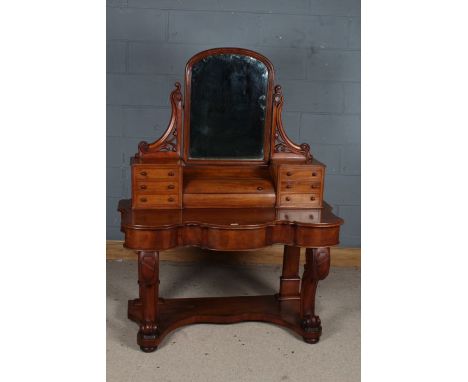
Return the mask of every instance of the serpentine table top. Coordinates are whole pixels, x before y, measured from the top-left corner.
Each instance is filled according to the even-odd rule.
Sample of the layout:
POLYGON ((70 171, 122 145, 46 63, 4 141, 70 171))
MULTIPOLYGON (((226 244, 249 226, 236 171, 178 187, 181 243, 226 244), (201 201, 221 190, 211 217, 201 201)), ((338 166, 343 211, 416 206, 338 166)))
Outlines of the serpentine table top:
POLYGON ((131 209, 131 200, 121 200, 118 208, 122 215, 121 224, 121 229, 125 234, 125 247, 137 250, 164 250, 181 246, 196 246, 213 250, 252 250, 275 244, 282 244, 303 247, 326 247, 335 245, 339 243, 339 227, 344 221, 333 214, 330 206, 326 202, 323 208, 311 209, 241 208, 189 208, 181 209, 141 210, 131 209))

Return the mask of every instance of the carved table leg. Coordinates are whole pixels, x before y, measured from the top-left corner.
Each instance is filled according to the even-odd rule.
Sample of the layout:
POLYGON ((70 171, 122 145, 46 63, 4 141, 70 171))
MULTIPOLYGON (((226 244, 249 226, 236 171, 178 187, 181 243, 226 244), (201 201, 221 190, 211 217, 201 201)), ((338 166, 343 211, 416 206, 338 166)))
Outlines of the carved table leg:
POLYGON ((317 285, 319 280, 323 280, 328 275, 330 266, 330 251, 326 246, 321 248, 306 248, 306 262, 304 268, 304 273, 302 278, 301 291, 301 308, 300 312, 301 318, 301 324, 304 331, 303 336, 306 343, 318 343, 322 329, 319 316, 315 314, 315 300, 317 285))
POLYGON ((140 295, 140 301, 142 305, 140 327, 137 338, 137 341, 142 351, 147 352, 155 351, 157 348, 156 342, 158 334, 157 320, 158 312, 159 267, 159 253, 155 251, 138 251, 138 279, 140 295))
POLYGON ((283 267, 282 274, 280 278, 280 289, 278 297, 279 300, 283 300, 298 299, 300 298, 299 290, 300 286, 299 267, 300 259, 300 247, 296 247, 284 245, 283 263, 283 267))

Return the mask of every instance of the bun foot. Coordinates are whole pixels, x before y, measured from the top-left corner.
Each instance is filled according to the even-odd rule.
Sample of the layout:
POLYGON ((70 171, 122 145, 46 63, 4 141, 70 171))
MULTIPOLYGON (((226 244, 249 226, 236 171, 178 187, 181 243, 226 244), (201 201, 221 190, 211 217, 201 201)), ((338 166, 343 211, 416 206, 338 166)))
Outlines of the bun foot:
POLYGON ((148 353, 154 352, 157 348, 159 343, 158 342, 158 333, 156 324, 152 326, 146 325, 148 326, 141 325, 146 332, 145 334, 141 328, 137 336, 137 342, 143 352, 148 353), (151 333, 150 330, 148 330, 151 329, 151 333))
POLYGON ((304 341, 309 344, 315 344, 319 342, 319 338, 315 338, 303 337, 304 341))
POLYGON ((157 346, 150 347, 140 346, 140 348, 143 352, 148 353, 149 353, 153 352, 157 350, 157 346))

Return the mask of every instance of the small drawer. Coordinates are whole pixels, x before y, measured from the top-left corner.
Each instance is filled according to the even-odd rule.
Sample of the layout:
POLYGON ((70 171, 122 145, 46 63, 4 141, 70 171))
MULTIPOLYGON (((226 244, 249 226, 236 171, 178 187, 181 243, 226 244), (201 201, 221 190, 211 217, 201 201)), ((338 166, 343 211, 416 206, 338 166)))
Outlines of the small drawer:
POLYGON ((178 179, 179 169, 177 168, 153 168, 135 167, 133 168, 135 179, 140 180, 148 180, 169 179, 178 179))
POLYGON ((282 181, 297 180, 322 180, 322 168, 316 168, 308 166, 299 166, 297 167, 283 167, 280 169, 281 179, 282 181))
POLYGON ((281 182, 281 185, 280 190, 284 192, 295 193, 300 193, 315 192, 319 193, 321 190, 321 182, 304 182, 284 181, 286 182, 281 182))
POLYGON ((173 182, 169 181, 140 181, 136 182, 136 193, 164 193, 166 194, 171 193, 178 193, 179 188, 179 184, 176 178, 173 182))
POLYGON ((313 210, 304 211, 302 210, 278 210, 278 220, 294 221, 298 222, 307 223, 320 223, 321 219, 321 209, 315 209, 313 210))
POLYGON ((280 204, 283 206, 297 206, 316 207, 320 207, 321 203, 320 194, 316 193, 300 194, 285 194, 287 193, 281 195, 280 204))
POLYGON ((179 200, 178 195, 174 194, 162 195, 164 194, 158 195, 148 195, 136 193, 134 203, 137 208, 154 207, 158 207, 171 206, 175 208, 177 207, 179 200))

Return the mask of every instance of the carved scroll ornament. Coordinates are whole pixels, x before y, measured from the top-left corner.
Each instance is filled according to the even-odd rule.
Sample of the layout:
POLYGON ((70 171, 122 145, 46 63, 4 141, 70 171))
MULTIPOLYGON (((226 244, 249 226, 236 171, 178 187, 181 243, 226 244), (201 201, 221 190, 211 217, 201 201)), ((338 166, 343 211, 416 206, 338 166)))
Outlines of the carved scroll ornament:
POLYGON ((170 97, 171 107, 171 118, 168 126, 164 134, 159 139, 152 143, 149 143, 145 141, 140 142, 138 146, 138 152, 137 157, 180 157, 181 149, 181 142, 182 112, 182 94, 180 90, 181 86, 179 82, 175 82, 175 88, 171 93, 170 97))
POLYGON ((310 152, 310 146, 305 143, 298 145, 292 142, 287 136, 284 130, 281 116, 283 104, 283 98, 281 86, 278 84, 275 88, 275 92, 273 98, 273 107, 274 111, 273 116, 273 130, 272 149, 273 147, 272 157, 274 158, 277 153, 290 153, 299 155, 304 157, 307 163, 312 162, 312 155, 310 152))

